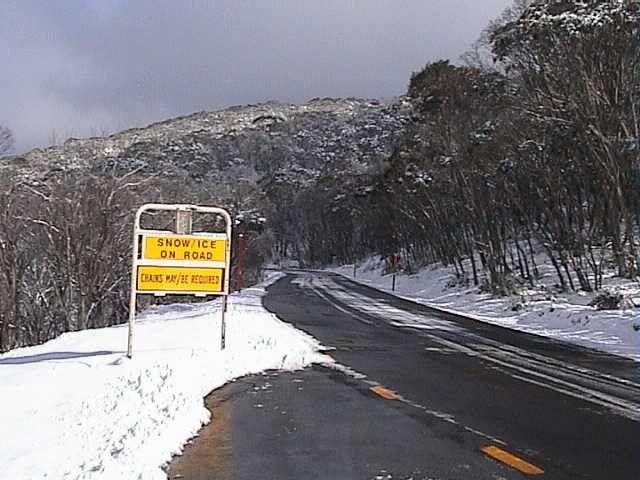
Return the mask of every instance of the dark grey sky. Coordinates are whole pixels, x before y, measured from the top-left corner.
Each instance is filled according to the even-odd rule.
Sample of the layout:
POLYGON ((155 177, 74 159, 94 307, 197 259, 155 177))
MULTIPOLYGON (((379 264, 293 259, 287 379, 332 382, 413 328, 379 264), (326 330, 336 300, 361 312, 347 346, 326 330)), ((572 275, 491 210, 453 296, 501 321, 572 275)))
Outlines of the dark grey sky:
POLYGON ((301 102, 314 97, 388 97, 404 93, 411 72, 420 69, 426 62, 441 58, 457 59, 477 37, 481 29, 511 2, 505 0, 71 0, 1 0, 0 9, 0 122, 13 130, 18 151, 49 144, 55 134, 56 140, 114 131, 196 111, 270 100, 301 102))

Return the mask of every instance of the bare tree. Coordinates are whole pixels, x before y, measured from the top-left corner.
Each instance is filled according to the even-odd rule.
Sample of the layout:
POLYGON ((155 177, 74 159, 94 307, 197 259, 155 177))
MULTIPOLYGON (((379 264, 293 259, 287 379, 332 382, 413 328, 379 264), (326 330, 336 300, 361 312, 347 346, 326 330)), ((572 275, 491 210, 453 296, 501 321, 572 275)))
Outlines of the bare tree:
POLYGON ((514 22, 522 15, 533 0, 514 0, 512 4, 504 9, 498 17, 490 21, 488 25, 482 30, 479 37, 471 46, 460 58, 465 65, 476 68, 487 70, 492 70, 496 68, 491 50, 491 36, 501 27, 510 22, 514 22))
POLYGON ((0 125, 0 156, 8 153, 13 150, 14 144, 14 140, 12 132, 6 127, 0 125))

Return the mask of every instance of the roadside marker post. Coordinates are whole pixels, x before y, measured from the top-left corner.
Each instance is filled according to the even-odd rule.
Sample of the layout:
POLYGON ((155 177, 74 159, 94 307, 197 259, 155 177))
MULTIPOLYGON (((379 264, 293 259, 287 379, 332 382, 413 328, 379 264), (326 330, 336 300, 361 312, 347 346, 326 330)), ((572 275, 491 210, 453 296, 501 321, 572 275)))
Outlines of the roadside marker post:
POLYGON ((151 294, 155 296, 164 296, 168 294, 180 294, 204 297, 211 295, 223 295, 221 326, 221 349, 225 349, 227 299, 229 292, 229 284, 231 252, 231 216, 223 208, 182 204, 150 204, 142 205, 137 211, 134 219, 133 240, 133 252, 129 306, 129 316, 127 356, 132 359, 134 329, 138 294, 151 294), (141 216, 147 212, 175 211, 175 231, 146 229, 141 226, 141 216), (222 218, 225 224, 225 232, 204 232, 192 233, 193 213, 215 215, 222 218))
POLYGON ((394 254, 389 257, 391 269, 392 271, 392 291, 395 291, 396 285, 396 274, 399 269, 400 261, 400 255, 394 254))

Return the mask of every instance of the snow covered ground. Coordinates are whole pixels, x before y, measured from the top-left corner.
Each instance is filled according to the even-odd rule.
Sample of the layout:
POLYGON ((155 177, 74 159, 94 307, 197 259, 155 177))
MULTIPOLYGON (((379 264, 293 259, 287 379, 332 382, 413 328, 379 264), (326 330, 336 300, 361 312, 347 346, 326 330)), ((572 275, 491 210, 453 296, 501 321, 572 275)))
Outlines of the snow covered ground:
MULTIPOLYGON (((395 294, 420 303, 464 314, 478 320, 532 333, 555 338, 640 361, 640 310, 632 304, 640 305, 640 284, 609 277, 604 284, 624 294, 627 301, 627 307, 620 310, 597 310, 589 304, 594 296, 583 293, 567 294, 553 293, 553 277, 551 269, 541 268, 540 288, 523 290, 521 295, 509 297, 496 297, 486 293, 480 293, 478 287, 452 285, 453 276, 450 269, 442 267, 429 267, 413 275, 398 274, 396 278, 396 289, 395 294)), ((384 261, 370 259, 357 267, 356 280, 391 293, 392 280, 391 275, 383 275, 384 261)), ((353 265, 347 265, 332 270, 353 279, 353 265)))
POLYGON ((210 391, 237 377, 270 369, 299 369, 313 362, 331 362, 319 352, 321 346, 309 336, 280 321, 261 306, 266 284, 232 295, 227 320, 227 348, 220 352, 220 302, 169 305, 150 309, 140 315, 136 328, 133 360, 126 359, 127 325, 65 334, 41 346, 17 349, 0 356, 0 422, 3 438, 0 453, 0 479, 166 479, 162 467, 210 417, 202 399, 210 391))
MULTIPOLYGON (((210 417, 202 399, 207 393, 235 378, 269 369, 299 369, 313 362, 330 363, 331 359, 320 353, 321 347, 314 339, 280 321, 260 306, 266 283, 231 296, 227 322, 227 349, 220 351, 220 303, 178 304, 151 308, 139 316, 135 338, 134 358, 130 360, 125 357, 127 325, 65 334, 41 346, 17 349, 0 356, 0 422, 4 440, 0 455, 0 479, 166 479, 162 467, 210 417)), ((414 275, 398 275, 396 293, 419 302, 469 314, 480 320, 564 340, 640 360, 640 320, 637 309, 598 311, 587 305, 591 297, 584 295, 553 295, 536 290, 526 291, 519 297, 495 298, 472 287, 449 286, 452 274, 445 268, 428 268, 414 275), (514 303, 523 306, 518 312, 511 309, 514 303)), ((357 280, 385 290, 391 290, 391 277, 382 274, 383 264, 371 260, 357 269, 357 280)), ((640 304, 638 283, 618 282, 616 287, 640 304)), ((354 274, 352 265, 334 269, 348 276, 354 274)))

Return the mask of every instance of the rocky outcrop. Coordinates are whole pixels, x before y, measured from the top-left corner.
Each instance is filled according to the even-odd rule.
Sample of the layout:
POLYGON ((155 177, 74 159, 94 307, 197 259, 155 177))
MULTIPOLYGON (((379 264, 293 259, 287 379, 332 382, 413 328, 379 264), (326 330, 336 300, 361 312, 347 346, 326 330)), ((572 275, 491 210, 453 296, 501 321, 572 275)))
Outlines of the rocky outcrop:
POLYGON ((120 132, 109 136, 80 139, 69 138, 63 145, 33 150, 25 154, 3 159, 0 168, 6 172, 33 179, 43 179, 53 171, 111 171, 123 173, 137 169, 150 174, 169 175, 199 180, 224 180, 237 175, 239 170, 257 180, 290 170, 311 178, 326 169, 362 173, 392 153, 411 115, 411 105, 403 98, 390 101, 324 98, 312 100, 304 104, 296 105, 272 102, 255 105, 237 106, 214 112, 202 112, 120 132))

